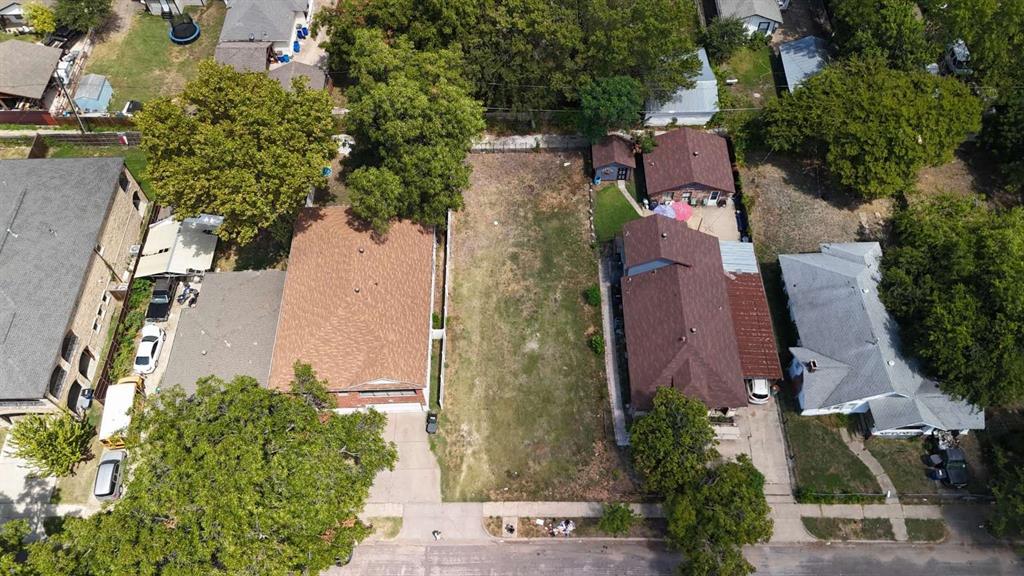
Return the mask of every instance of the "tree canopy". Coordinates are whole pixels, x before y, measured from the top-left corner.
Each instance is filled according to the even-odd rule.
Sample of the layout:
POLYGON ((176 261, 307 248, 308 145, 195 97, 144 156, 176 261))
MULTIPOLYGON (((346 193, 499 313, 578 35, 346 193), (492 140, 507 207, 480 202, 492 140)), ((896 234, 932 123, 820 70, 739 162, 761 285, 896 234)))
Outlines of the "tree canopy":
POLYGON ((79 420, 67 413, 59 414, 29 414, 18 420, 11 430, 11 441, 15 455, 26 460, 40 473, 45 476, 67 476, 71 474, 76 464, 85 458, 94 430, 85 420, 79 420))
POLYGON ((80 32, 86 32, 104 23, 112 13, 112 0, 58 0, 54 12, 56 23, 80 32))
POLYGON ((1024 79, 1019 83, 1008 87, 997 102, 992 114, 986 115, 981 136, 982 143, 999 165, 999 174, 1008 191, 1014 194, 1024 194, 1024 79))
POLYGON ((22 560, 27 550, 26 539, 31 532, 28 521, 24 519, 10 520, 0 526, 0 574, 7 576, 32 576, 30 569, 22 560))
POLYGON ((883 56, 892 67, 909 71, 920 71, 930 63, 936 62, 942 49, 932 45, 927 39, 924 20, 919 15, 916 4, 913 0, 830 0, 829 5, 832 24, 835 30, 834 40, 843 55, 862 54, 871 54, 883 56))
POLYGON ((956 147, 970 134, 980 129, 981 104, 967 86, 953 78, 935 76, 923 71, 907 72, 892 70, 880 57, 856 56, 827 67, 792 94, 772 102, 765 109, 766 142, 776 149, 822 156, 833 178, 840 184, 869 199, 894 195, 912 187, 920 168, 949 161, 956 147))
POLYGON ((1024 210, 994 211, 973 198, 948 195, 917 203, 897 213, 893 221, 894 243, 883 255, 880 295, 888 310, 899 322, 904 342, 912 352, 924 360, 944 391, 983 406, 1014 404, 1024 399, 1024 333, 1019 329, 1024 322, 1024 210))
POLYGON ((56 28, 56 17, 52 9, 44 5, 37 2, 28 2, 23 8, 26 19, 38 34, 45 34, 54 32, 56 28))
POLYGON ((616 76, 609 78, 602 78, 584 85, 580 90, 581 109, 579 123, 580 132, 592 142, 597 142, 611 130, 629 129, 638 124, 641 119, 644 105, 644 90, 639 81, 627 76, 616 76))
POLYGON ((464 160, 473 140, 484 128, 481 107, 469 95, 460 73, 461 56, 457 50, 419 51, 404 37, 389 43, 380 30, 367 29, 356 32, 350 71, 356 83, 349 93, 351 111, 346 118, 357 147, 352 159, 356 168, 347 178, 352 208, 356 215, 370 222, 377 231, 385 232, 389 220, 397 217, 410 218, 427 225, 444 225, 447 211, 462 208, 462 189, 468 186, 470 169, 464 160))
POLYGON ((731 55, 749 42, 750 36, 743 21, 735 17, 731 18, 716 18, 704 28, 701 34, 701 44, 705 49, 710 60, 716 63, 720 63, 729 59, 731 55))
POLYGON ((673 389, 662 388, 657 391, 651 411, 637 419, 630 430, 633 462, 648 490, 664 495, 674 494, 703 476, 709 463, 718 457, 715 436, 710 424, 707 407, 699 401, 688 397, 673 389))
MULTIPOLYGON (((374 411, 342 415, 315 409, 305 398, 263 388, 252 377, 240 376, 227 383, 211 376, 200 380, 195 394, 189 398, 178 388, 163 390, 133 422, 126 444, 132 468, 123 498, 115 506, 85 519, 68 519, 61 532, 32 547, 30 562, 42 576, 125 574, 155 575, 218 574, 288 575, 302 573, 315 574, 351 554, 354 544, 370 532, 357 518, 377 472, 393 467, 397 457, 395 446, 382 439, 386 416, 374 411)), ((318 386, 300 364, 297 369, 305 393, 318 386)))
POLYGON ((971 80, 998 93, 1014 82, 1024 81, 1024 69, 1019 62, 1024 49, 1024 3, 1017 0, 921 0, 921 5, 929 21, 935 23, 936 34, 945 46, 959 39, 964 40, 971 54, 970 66, 973 72, 971 80))
POLYGON ((134 118, 142 136, 141 145, 149 157, 147 172, 159 203, 174 206, 176 218, 194 217, 202 213, 224 215, 225 221, 218 233, 224 239, 246 245, 264 231, 284 222, 289 232, 292 220, 312 187, 323 184, 322 171, 337 151, 331 137, 333 129, 332 103, 326 92, 297 85, 290 92, 264 74, 241 73, 207 59, 199 64, 197 76, 187 84, 182 95, 175 100, 164 98, 152 101, 134 118))

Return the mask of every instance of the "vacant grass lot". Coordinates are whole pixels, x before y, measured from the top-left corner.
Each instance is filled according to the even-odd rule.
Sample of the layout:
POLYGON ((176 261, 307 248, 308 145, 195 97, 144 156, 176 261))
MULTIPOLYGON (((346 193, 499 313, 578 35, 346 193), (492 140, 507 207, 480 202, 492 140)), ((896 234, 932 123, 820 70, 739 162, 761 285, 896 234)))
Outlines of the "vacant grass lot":
POLYGON ((789 443, 796 455, 795 466, 798 498, 803 501, 829 501, 852 502, 860 498, 844 498, 843 495, 881 494, 881 489, 868 468, 852 453, 839 436, 835 420, 829 417, 805 417, 788 410, 785 414, 785 431, 789 443))
POLYGON ((603 360, 588 349, 585 339, 600 328, 599 310, 585 304, 582 292, 597 279, 597 256, 589 244, 586 181, 580 154, 477 154, 469 158, 474 170, 464 209, 454 217, 451 304, 447 321, 448 351, 445 405, 440 418, 440 432, 434 446, 441 466, 443 497, 447 500, 586 500, 627 499, 635 490, 610 439, 611 427, 603 360))
POLYGON ((623 225, 632 220, 639 218, 640 216, 620 191, 615 184, 603 186, 595 191, 594 226, 598 242, 605 242, 610 240, 620 233, 623 225))
POLYGON ((926 452, 923 439, 888 439, 873 437, 865 441, 865 446, 883 467, 894 484, 898 495, 902 498, 923 495, 937 494, 939 490, 936 482, 926 477, 927 468, 922 460, 926 452))
POLYGON ((913 542, 938 542, 944 540, 946 536, 946 525, 942 520, 936 519, 919 519, 909 518, 905 520, 909 540, 913 542))
POLYGON ((97 44, 87 63, 86 72, 106 75, 114 90, 109 110, 120 110, 127 100, 147 101, 162 96, 171 96, 180 92, 187 81, 195 75, 198 61, 212 57, 227 9, 222 1, 214 0, 205 7, 195 7, 187 10, 201 27, 200 38, 188 46, 177 46, 168 38, 169 24, 159 16, 141 13, 135 14, 127 33, 113 36, 108 41, 97 44))
POLYGON ((803 517, 802 521, 806 529, 815 537, 824 540, 838 540, 842 541, 853 540, 895 540, 890 520, 886 518, 872 518, 858 519, 803 517))

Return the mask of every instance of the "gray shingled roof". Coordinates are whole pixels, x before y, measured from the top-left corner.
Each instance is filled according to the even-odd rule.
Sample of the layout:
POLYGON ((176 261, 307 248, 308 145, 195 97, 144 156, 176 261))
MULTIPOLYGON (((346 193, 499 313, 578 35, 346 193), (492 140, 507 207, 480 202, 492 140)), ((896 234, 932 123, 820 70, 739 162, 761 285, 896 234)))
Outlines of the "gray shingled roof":
POLYGON ((277 80, 285 90, 291 91, 292 87, 292 79, 298 77, 304 77, 308 79, 307 86, 312 89, 320 90, 326 88, 326 74, 323 70, 316 66, 295 61, 291 61, 268 72, 268 77, 277 80))
POLYGON ((781 12, 777 0, 717 0, 718 13, 720 18, 731 18, 731 17, 743 19, 755 15, 761 16, 775 21, 781 24, 783 20, 781 12))
POLYGON ((791 314, 798 330, 800 345, 790 349, 796 359, 805 364, 816 359, 818 370, 804 372, 802 407, 806 409, 828 408, 849 402, 870 400, 877 430, 923 423, 951 430, 964 423, 976 423, 980 417, 970 405, 952 400, 941 392, 901 355, 898 328, 885 309, 878 295, 879 263, 882 252, 878 243, 865 243, 822 244, 820 253, 780 255, 779 259, 791 314), (912 411, 905 402, 876 400, 884 395, 912 400, 915 406, 912 411), (875 405, 881 412, 874 414, 875 405))
POLYGON ((188 394, 194 392, 197 379, 212 374, 228 381, 237 375, 253 375, 262 385, 267 386, 286 272, 277 270, 208 273, 204 277, 196 307, 182 309, 166 372, 162 378, 162 386, 180 385, 188 394))
POLYGON ((0 272, 0 399, 37 399, 43 396, 81 290, 90 261, 111 205, 123 164, 121 158, 81 158, 73 159, 0 160, 0 272))
POLYGON ((792 92, 809 78, 815 75, 826 66, 828 53, 826 41, 812 35, 789 42, 784 43, 779 47, 781 61, 783 66, 789 91, 792 92))
POLYGON ((270 42, 247 42, 221 42, 215 47, 214 60, 219 63, 232 66, 237 72, 265 72, 268 67, 268 56, 270 48, 270 42))
POLYGON ((228 0, 228 8, 219 39, 220 42, 248 41, 285 42, 291 40, 295 27, 295 12, 302 12, 306 7, 306 2, 299 0, 228 0))
POLYGON ((42 98, 57 66, 62 54, 60 49, 18 40, 8 40, 0 44, 0 93, 20 97, 38 100, 42 98))

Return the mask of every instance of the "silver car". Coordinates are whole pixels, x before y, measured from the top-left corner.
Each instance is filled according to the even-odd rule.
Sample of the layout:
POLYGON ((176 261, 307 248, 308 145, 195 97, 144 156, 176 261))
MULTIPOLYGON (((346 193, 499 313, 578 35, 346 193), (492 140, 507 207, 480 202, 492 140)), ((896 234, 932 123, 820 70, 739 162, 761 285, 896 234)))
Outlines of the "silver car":
POLYGON ((93 494, 97 500, 115 500, 121 496, 127 455, 126 451, 122 450, 104 452, 98 468, 93 490, 93 494))

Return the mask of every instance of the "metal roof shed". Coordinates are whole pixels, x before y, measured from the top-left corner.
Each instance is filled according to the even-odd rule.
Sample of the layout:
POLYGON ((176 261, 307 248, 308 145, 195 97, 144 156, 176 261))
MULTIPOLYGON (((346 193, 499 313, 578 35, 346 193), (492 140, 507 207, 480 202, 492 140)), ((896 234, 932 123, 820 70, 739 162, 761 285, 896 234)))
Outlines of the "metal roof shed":
POLYGON ((189 218, 179 222, 171 217, 151 225, 145 244, 142 249, 140 259, 135 276, 142 277, 165 275, 184 275, 197 271, 205 271, 211 268, 217 243, 216 231, 223 219, 219 216, 203 215, 197 218, 189 218))
POLYGON ((84 113, 101 112, 106 112, 113 93, 113 89, 105 76, 94 74, 88 74, 82 78, 76 91, 74 100, 79 109, 84 113))
POLYGON ((780 57, 783 67, 788 88, 791 93, 804 83, 808 79, 821 71, 826 66, 828 53, 826 41, 821 38, 813 36, 808 36, 803 38, 782 44, 779 49, 780 57))

